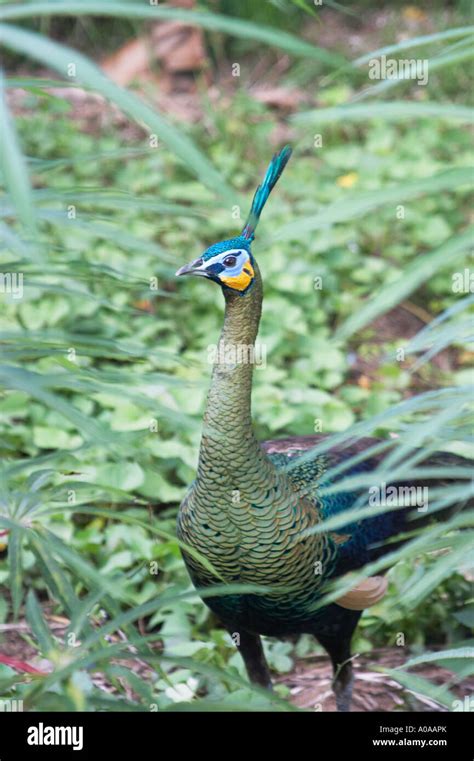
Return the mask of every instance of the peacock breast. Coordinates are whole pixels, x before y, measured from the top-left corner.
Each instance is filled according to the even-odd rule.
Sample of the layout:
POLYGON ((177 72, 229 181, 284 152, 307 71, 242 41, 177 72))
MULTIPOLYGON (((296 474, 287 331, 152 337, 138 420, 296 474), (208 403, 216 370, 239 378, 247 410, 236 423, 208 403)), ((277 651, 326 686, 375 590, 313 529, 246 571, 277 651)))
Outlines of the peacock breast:
POLYGON ((266 501, 263 494, 260 499, 243 500, 231 507, 217 503, 211 510, 208 503, 203 505, 192 489, 183 501, 178 517, 178 533, 186 566, 195 585, 200 588, 223 583, 250 585, 257 593, 206 598, 206 604, 224 621, 237 621, 248 629, 264 632, 302 631, 316 599, 321 595, 322 570, 329 572, 333 560, 330 549, 319 534, 313 535, 306 533, 314 524, 314 510, 309 504, 304 509, 287 499, 285 507, 275 505, 275 499, 266 501))

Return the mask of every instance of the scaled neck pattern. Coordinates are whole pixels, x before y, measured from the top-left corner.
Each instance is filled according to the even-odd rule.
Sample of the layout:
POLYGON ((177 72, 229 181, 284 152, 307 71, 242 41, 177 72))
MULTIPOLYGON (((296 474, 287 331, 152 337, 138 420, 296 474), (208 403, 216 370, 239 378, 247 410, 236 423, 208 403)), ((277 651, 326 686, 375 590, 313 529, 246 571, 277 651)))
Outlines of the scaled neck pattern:
MULTIPOLYGON (((330 549, 325 535, 320 533, 305 537, 305 532, 321 520, 315 504, 300 496, 294 482, 272 462, 257 441, 252 427, 251 410, 251 391, 254 360, 253 349, 257 335, 262 305, 262 281, 256 265, 253 287, 243 296, 228 291, 224 292, 226 305, 224 325, 218 345, 207 402, 200 451, 197 477, 180 513, 180 538, 194 546, 210 560, 226 580, 271 584, 277 598, 279 585, 286 585, 293 568, 298 567, 304 589, 302 597, 309 599, 323 578, 314 574, 314 560, 323 559, 325 568, 329 568, 330 549)), ((212 583, 215 579, 188 557, 188 567, 194 568, 195 578, 199 583, 212 583)), ((288 596, 288 605, 293 604, 288 596)))
POLYGON ((224 473, 233 474, 241 467, 244 471, 249 459, 256 458, 272 466, 256 439, 252 428, 251 407, 252 376, 255 363, 255 347, 262 307, 262 280, 255 263, 255 277, 251 289, 243 295, 224 289, 225 305, 225 315, 224 324, 215 354, 211 385, 206 406, 198 476, 206 475, 209 464, 206 452, 211 447, 214 466, 224 473))

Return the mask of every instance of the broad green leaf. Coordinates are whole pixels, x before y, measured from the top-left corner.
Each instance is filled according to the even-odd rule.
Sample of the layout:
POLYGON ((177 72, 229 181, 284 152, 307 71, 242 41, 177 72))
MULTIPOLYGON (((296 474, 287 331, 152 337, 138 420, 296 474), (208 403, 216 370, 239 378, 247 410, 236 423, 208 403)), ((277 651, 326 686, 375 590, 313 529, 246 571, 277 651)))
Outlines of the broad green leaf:
POLYGON ((143 470, 137 463, 131 462, 123 462, 121 463, 108 463, 98 467, 94 477, 94 481, 99 484, 104 486, 108 486, 125 491, 134 491, 142 485, 145 477, 143 470))
POLYGON ((465 626, 474 629, 474 602, 473 604, 468 605, 463 609, 453 614, 453 618, 458 621, 465 626))

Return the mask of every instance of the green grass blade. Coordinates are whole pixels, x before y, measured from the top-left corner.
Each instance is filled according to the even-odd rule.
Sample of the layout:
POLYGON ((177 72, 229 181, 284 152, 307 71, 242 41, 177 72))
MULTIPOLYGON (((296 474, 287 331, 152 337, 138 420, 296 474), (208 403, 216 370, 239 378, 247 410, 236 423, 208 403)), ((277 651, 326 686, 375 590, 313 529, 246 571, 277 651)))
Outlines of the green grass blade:
MULTIPOLYGON (((139 526, 167 541, 173 541, 214 576, 223 581, 223 578, 206 557, 189 545, 177 539, 175 535, 168 532, 156 526, 129 514, 102 508, 87 506, 76 506, 72 507, 62 506, 63 510, 70 510, 78 514, 88 514, 100 516, 139 526)), ((57 508, 51 508, 44 512, 47 514, 54 514, 58 512, 57 508)))
POLYGON ((117 432, 110 431, 91 418, 86 416, 70 403, 57 395, 50 392, 44 385, 44 380, 40 374, 20 368, 4 366, 0 366, 0 386, 9 389, 15 389, 23 391, 52 409, 62 414, 73 423, 84 436, 94 442, 100 441, 105 444, 117 444, 117 432))
POLYGON ((27 595, 26 612, 26 618, 37 641, 42 655, 47 658, 50 653, 56 650, 56 645, 49 629, 44 619, 42 611, 34 591, 30 590, 27 595))
POLYGON ((18 521, 15 521, 6 515, 0 514, 0 527, 4 530, 11 531, 17 529, 21 531, 25 530, 24 526, 18 521))
POLYGON ((406 606, 415 607, 447 577, 455 570, 464 565, 463 561, 469 556, 469 552, 472 552, 473 541, 472 536, 468 534, 466 538, 462 537, 459 541, 452 541, 457 545, 449 553, 442 557, 438 558, 436 564, 426 571, 422 578, 418 579, 409 589, 405 591, 403 599, 406 606))
POLYGON ((330 108, 316 109, 297 114, 292 117, 292 122, 298 125, 313 124, 317 126, 328 123, 345 124, 350 123, 365 122, 370 119, 382 119, 388 122, 397 122, 420 118, 437 118, 447 121, 463 122, 470 125, 474 118, 474 109, 466 106, 434 102, 391 101, 391 102, 342 105, 330 108))
POLYGON ((446 686, 442 685, 439 686, 434 684, 426 678, 413 674, 409 674, 401 670, 378 668, 377 670, 388 675, 409 691, 416 695, 425 696, 430 700, 447 708, 451 708, 456 698, 454 694, 450 692, 446 686))
POLYGON ((403 40, 401 42, 383 47, 370 52, 352 61, 354 66, 361 66, 374 58, 378 58, 383 55, 402 52, 408 49, 438 42, 442 42, 448 39, 456 39, 468 36, 474 32, 474 26, 467 26, 465 27, 450 29, 444 31, 403 40))
POLYGON ((149 20, 178 21, 210 31, 221 32, 248 40, 255 40, 283 50, 293 55, 318 60, 332 67, 347 65, 343 56, 313 45, 277 28, 263 26, 253 22, 210 12, 190 11, 184 9, 158 6, 150 7, 129 2, 106 2, 98 0, 91 2, 83 1, 69 2, 60 0, 56 2, 33 2, 26 5, 10 5, 0 9, 0 20, 9 20, 49 15, 60 15, 114 17, 149 20))
POLYGON ((378 316, 388 311, 403 300, 431 276, 448 261, 456 261, 458 257, 472 246, 473 227, 465 232, 453 237, 436 250, 415 259, 405 270, 398 279, 382 287, 374 298, 368 301, 357 314, 353 315, 342 324, 335 334, 338 339, 346 339, 371 322, 378 316))
MULTIPOLYGON (((451 545, 450 539, 440 536, 447 530, 445 525, 438 524, 433 528, 425 531, 404 544, 398 549, 387 553, 377 560, 366 565, 362 571, 354 572, 347 576, 340 577, 328 586, 328 591, 314 606, 314 611, 329 603, 333 602, 346 593, 363 580, 393 566, 400 560, 414 558, 423 553, 434 550, 444 550, 451 545)), ((453 529, 469 522, 463 516, 450 522, 449 527, 453 529)), ((443 579, 451 574, 451 570, 445 567, 443 579)), ((391 606, 396 605, 397 600, 391 600, 391 606)), ((458 565, 462 564, 457 559, 458 565)))
POLYGON ((8 540, 8 553, 10 581, 10 591, 12 599, 13 613, 13 619, 17 620, 23 596, 22 581, 22 545, 23 533, 18 529, 11 529, 8 540))
POLYGON ((107 208, 128 210, 132 213, 138 210, 148 211, 165 216, 182 216, 188 218, 192 216, 205 217, 211 209, 199 210, 187 204, 169 203, 164 203, 153 197, 138 197, 134 194, 125 191, 109 190, 96 191, 89 189, 75 188, 67 191, 47 188, 33 191, 33 195, 37 203, 45 201, 57 201, 64 204, 68 199, 78 206, 86 205, 94 207, 103 206, 107 208))
MULTIPOLYGON (((471 60, 474 56, 474 46, 470 46, 432 59, 427 59, 428 80, 427 84, 429 84, 429 75, 434 71, 458 64, 467 60, 471 60)), ((363 90, 352 98, 353 101, 360 101, 378 95, 403 83, 411 83, 412 85, 416 83, 416 79, 409 75, 390 79, 386 79, 374 85, 363 90)))
POLYGON ((49 543, 50 552, 54 551, 56 555, 60 557, 66 566, 71 569, 76 576, 84 580, 84 584, 90 589, 94 590, 102 589, 104 593, 109 593, 113 599, 131 603, 130 593, 125 590, 126 580, 124 576, 120 579, 106 576, 96 569, 88 562, 75 550, 54 533, 42 527, 41 532, 45 542, 49 543))
POLYGON ((77 603, 72 587, 66 575, 53 556, 51 552, 51 548, 39 534, 33 535, 29 531, 29 545, 36 558, 42 577, 50 592, 52 597, 56 600, 60 601, 66 613, 70 616, 77 603))
POLYGON ((430 652, 413 658, 404 663, 402 668, 406 669, 422 663, 433 662, 437 662, 445 660, 458 659, 466 659, 464 658, 474 659, 474 647, 461 647, 453 649, 437 652, 430 652))
MULTIPOLYGON (((7 251, 10 255, 13 251, 20 259, 34 259, 38 260, 38 255, 33 242, 27 242, 20 237, 13 229, 0 220, 0 249, 7 251)), ((2 199, 2 208, 0 208, 0 216, 3 216, 3 205, 6 205, 4 199, 2 199)))
POLYGON ((75 80, 97 92, 115 104, 132 119, 147 126, 151 132, 156 134, 190 171, 196 174, 201 181, 229 201, 235 201, 235 194, 226 184, 222 177, 196 147, 192 141, 144 102, 132 93, 120 87, 113 82, 93 63, 85 56, 73 49, 50 40, 41 35, 13 26, 0 25, 0 31, 4 44, 10 49, 32 58, 57 71, 62 77, 66 78, 69 66, 74 63, 77 74, 75 80))
MULTIPOLYGON (((6 102, 4 90, 4 82, 2 73, 0 71, 0 169, 5 185, 14 204, 19 218, 29 236, 34 240, 37 236, 37 222, 31 186, 25 158, 22 153, 13 123, 6 102)), ((36 259, 38 257, 38 251, 36 247, 29 248, 36 259)))
POLYGON ((35 77, 10 76, 5 79, 5 88, 10 88, 14 89, 19 88, 32 91, 33 93, 42 95, 49 94, 44 92, 45 89, 56 88, 60 85, 63 86, 78 87, 77 83, 73 82, 58 82, 58 80, 35 77))
POLYGON ((436 175, 407 183, 364 193, 360 193, 349 199, 335 202, 325 207, 314 216, 301 217, 279 228, 274 238, 276 241, 287 240, 299 240, 302 233, 311 232, 337 222, 345 222, 359 217, 387 203, 396 205, 424 194, 430 194, 463 186, 472 187, 472 170, 468 168, 454 168, 436 175))

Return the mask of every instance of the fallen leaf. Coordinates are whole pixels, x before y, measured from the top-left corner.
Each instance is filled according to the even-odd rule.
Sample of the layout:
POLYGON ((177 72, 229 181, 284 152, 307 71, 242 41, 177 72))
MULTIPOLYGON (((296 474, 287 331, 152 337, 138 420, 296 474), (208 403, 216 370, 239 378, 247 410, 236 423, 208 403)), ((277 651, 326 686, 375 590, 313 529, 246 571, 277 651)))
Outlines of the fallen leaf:
POLYGON ((149 47, 145 39, 140 38, 131 41, 126 44, 118 51, 104 60, 102 63, 102 70, 116 83, 123 86, 127 85, 135 79, 149 70, 150 66, 150 54, 149 47))

